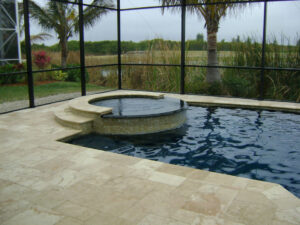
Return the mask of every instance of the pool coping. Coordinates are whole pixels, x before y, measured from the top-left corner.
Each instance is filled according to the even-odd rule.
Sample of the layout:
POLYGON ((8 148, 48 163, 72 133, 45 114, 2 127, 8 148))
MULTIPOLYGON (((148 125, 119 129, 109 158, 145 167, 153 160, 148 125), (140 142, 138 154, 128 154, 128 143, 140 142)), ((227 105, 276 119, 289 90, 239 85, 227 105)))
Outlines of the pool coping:
POLYGON ((166 94, 167 96, 171 96, 179 98, 185 101, 192 106, 203 106, 207 107, 211 106, 218 107, 241 108, 248 109, 254 109, 271 110, 287 112, 300 113, 300 103, 286 102, 277 101, 261 100, 248 99, 229 97, 218 97, 198 95, 192 95, 170 94, 166 94))

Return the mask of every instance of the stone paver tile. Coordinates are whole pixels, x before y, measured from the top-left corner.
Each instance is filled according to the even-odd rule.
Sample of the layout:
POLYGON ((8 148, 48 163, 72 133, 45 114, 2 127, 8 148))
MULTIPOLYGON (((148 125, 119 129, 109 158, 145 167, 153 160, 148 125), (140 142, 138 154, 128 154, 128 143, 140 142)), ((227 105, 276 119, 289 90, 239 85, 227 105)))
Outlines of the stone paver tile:
POLYGON ((274 220, 269 224, 274 225, 294 225, 294 224, 286 222, 285 220, 284 222, 282 221, 274 220))
POLYGON ((104 198, 105 197, 111 193, 111 191, 106 189, 101 188, 96 185, 80 181, 68 187, 61 190, 62 194, 64 194, 68 200, 76 204, 87 207, 91 207, 92 209, 92 202, 94 202, 98 203, 98 199, 104 198))
POLYGON ((203 170, 194 170, 194 171, 186 175, 188 176, 185 177, 199 181, 203 181, 210 173, 209 171, 203 170))
POLYGON ((65 217, 61 219, 54 225, 83 225, 84 223, 82 221, 74 219, 74 218, 69 217, 65 217))
POLYGON ((131 207, 122 214, 120 215, 120 219, 121 218, 125 219, 133 224, 136 224, 138 222, 147 215, 147 214, 146 210, 141 207, 137 205, 134 205, 131 207))
POLYGON ((92 208, 99 211, 112 214, 112 215, 119 216, 123 214, 126 210, 134 205, 138 200, 138 199, 131 196, 126 196, 122 193, 115 193, 111 192, 111 194, 101 198, 98 198, 96 203, 95 201, 90 204, 92 204, 92 208))
POLYGON ((178 195, 174 195, 170 192, 158 191, 154 191, 150 193, 144 198, 137 203, 136 206, 139 207, 143 208, 147 213, 149 213, 165 217, 170 217, 180 208, 184 205, 187 199, 183 196, 178 195))
POLYGON ((150 160, 144 159, 140 159, 140 160, 135 163, 136 164, 131 165, 132 168, 139 169, 152 170, 156 170, 163 165, 164 165, 164 163, 157 161, 150 160))
POLYGON ((232 184, 231 185, 232 188, 241 189, 245 189, 247 186, 250 180, 251 179, 240 177, 235 177, 235 178, 232 184))
POLYGON ((14 184, 14 183, 12 184, 7 186, 1 189, 0 190, 0 203, 12 200, 23 200, 25 196, 26 196, 30 195, 34 193, 34 191, 28 188, 18 184, 14 184))
POLYGON ((270 205, 261 204, 257 203, 257 204, 245 201, 242 201, 234 200, 227 210, 224 214, 222 212, 222 217, 226 219, 249 225, 266 224, 270 223, 274 217, 275 211, 275 205, 273 209, 270 205))
MULTIPOLYGON (((176 188, 173 192, 174 194, 178 194, 177 193, 184 196, 189 197, 193 194, 197 193, 199 190, 199 189, 203 184, 204 183, 191 179, 186 179, 184 182, 177 187, 176 188)), ((217 186, 215 185, 215 187, 219 187, 217 186)))
POLYGON ((85 148, 79 151, 78 150, 77 146, 73 146, 69 144, 68 146, 60 146, 63 148, 72 148, 77 149, 73 156, 70 157, 70 160, 75 162, 79 162, 79 163, 86 159, 91 158, 95 158, 99 157, 103 154, 102 151, 101 151, 94 149, 85 148))
POLYGON ((53 210, 65 216, 76 218, 77 220, 84 221, 90 218, 96 214, 98 212, 89 208, 84 207, 77 204, 75 204, 69 201, 67 201, 55 208, 53 210))
POLYGON ((14 166, 1 170, 0 171, 0 177, 3 179, 11 181, 11 182, 20 184, 20 185, 29 187, 30 186, 36 182, 41 178, 46 177, 46 174, 43 173, 36 169, 25 167, 21 165, 12 164, 10 165, 14 165, 14 166))
POLYGON ((72 162, 63 157, 59 156, 58 156, 54 158, 43 162, 34 166, 33 168, 34 168, 45 173, 47 173, 51 174, 59 172, 71 166, 72 164, 72 162))
POLYGON ((49 186, 67 187, 72 185, 81 180, 84 178, 84 175, 74 170, 69 169, 65 169, 61 171, 52 175, 47 179, 42 179, 38 181, 34 184, 32 186, 33 189, 38 190, 43 190, 47 188, 49 186))
POLYGON ((133 169, 131 175, 137 177, 144 179, 146 179, 150 177, 163 163, 156 161, 149 160, 143 159, 134 164, 129 166, 129 167, 133 169))
POLYGON ((263 191, 262 193, 269 199, 273 200, 274 199, 289 198, 294 197, 293 194, 288 191, 281 186, 277 184, 272 187, 268 189, 263 191))
POLYGON ((4 223, 4 221, 5 221, 20 213, 26 209, 30 207, 31 203, 27 201, 23 200, 7 200, 9 201, 1 202, 0 205, 0 224, 4 223))
POLYGON ((178 221, 170 221, 172 222, 168 223, 168 225, 187 225, 189 224, 178 221))
POLYGON ((178 186, 173 186, 168 184, 157 182, 151 181, 149 180, 147 181, 151 183, 147 185, 151 186, 150 185, 152 186, 154 191, 158 191, 162 193, 170 193, 174 191, 177 187, 178 186))
POLYGON ((178 221, 185 222, 183 223, 191 224, 195 221, 199 220, 200 222, 200 218, 204 216, 203 215, 195 212, 183 209, 178 209, 172 216, 172 218, 177 220, 178 221))
POLYGON ((288 209, 292 209, 300 207, 300 202, 299 198, 295 197, 290 197, 292 198, 286 198, 274 199, 273 198, 272 203, 276 205, 278 209, 283 210, 288 209))
POLYGON ((2 188, 6 188, 5 187, 13 184, 14 183, 10 181, 5 179, 0 179, 0 191, 2 188))
POLYGON ((173 186, 178 186, 184 182, 186 178, 184 177, 179 176, 166 173, 158 172, 154 172, 148 179, 152 181, 158 182, 166 184, 173 186))
POLYGON ((10 219, 3 223, 3 225, 14 225, 18 224, 27 225, 42 225, 40 224, 47 225, 53 225, 58 222, 61 217, 57 214, 53 214, 53 213, 35 208, 32 208, 14 216, 10 219))
POLYGON ((273 185, 275 184, 262 181, 254 180, 249 180, 247 186, 246 185, 246 190, 253 191, 262 192, 267 190, 273 187, 275 186, 273 185))
POLYGON ((48 187, 48 188, 40 192, 35 192, 34 194, 25 196, 24 197, 27 201, 31 202, 34 204, 44 207, 48 209, 51 209, 60 205, 64 202, 67 201, 67 197, 69 196, 64 195, 63 192, 60 191, 50 187, 48 187))
POLYGON ((73 170, 77 171, 81 173, 87 174, 91 174, 99 172, 100 170, 109 166, 110 166, 110 163, 106 162, 106 161, 94 158, 90 158, 84 157, 79 161, 73 162, 73 163, 69 168, 73 170))
POLYGON ((182 209, 180 209, 171 217, 178 221, 182 221, 184 223, 194 225, 243 225, 245 224, 240 223, 230 220, 222 218, 218 216, 217 217, 211 216, 206 216, 202 214, 182 209))
POLYGON ((222 218, 223 217, 221 217, 203 216, 202 217, 198 217, 190 224, 195 225, 246 225, 246 224, 230 220, 222 218))
POLYGON ((161 225, 166 224, 166 225, 172 222, 170 218, 160 216, 151 214, 150 214, 146 216, 137 224, 140 225, 161 225))
MULTIPOLYGON (((1 164, 5 162, 11 162, 15 163, 20 161, 24 158, 22 157, 27 157, 29 153, 30 154, 34 152, 35 151, 31 148, 27 148, 29 147, 27 146, 22 145, 22 141, 20 145, 16 145, 16 143, 14 143, 15 147, 9 146, 11 147, 6 147, 1 144, 1 148, 8 150, 6 151, 1 150, 0 156, 1 156, 0 160, 1 164)), ((6 140, 5 142, 7 142, 6 140)))
POLYGON ((283 210, 277 210, 275 213, 275 220, 279 221, 283 223, 289 223, 297 225, 300 224, 300 206, 299 208, 283 210))
POLYGON ((128 177, 132 175, 132 171, 134 170, 128 167, 124 167, 115 165, 110 165, 100 170, 100 172, 108 176, 112 179, 119 177, 127 176, 128 177))
POLYGON ((232 187, 232 186, 236 180, 236 177, 228 175, 217 173, 211 172, 204 178, 203 182, 206 182, 211 184, 215 184, 219 185, 228 186, 232 187))
POLYGON ((190 200, 187 201, 182 208, 186 210, 192 211, 198 213, 205 214, 203 215, 216 216, 221 210, 221 202, 220 198, 213 193, 198 193, 192 195, 190 200))
POLYGON ((272 206, 273 204, 271 200, 266 197, 266 196, 259 192, 253 191, 244 190, 240 190, 236 197, 236 200, 241 201, 245 201, 250 203, 259 204, 263 204, 272 206))
MULTIPOLYGON (((198 186, 198 192, 202 193, 213 194, 217 192, 217 191, 221 189, 221 188, 219 185, 215 185, 207 183, 202 183, 202 184, 198 186)), ((223 188, 222 186, 222 190, 223 188)))
POLYGON ((102 186, 104 187, 111 190, 112 191, 116 191, 128 195, 126 196, 131 196, 137 198, 141 198, 154 189, 152 182, 143 179, 132 177, 119 177, 115 178, 108 181, 102 186))
POLYGON ((102 185, 111 179, 111 177, 109 175, 105 174, 100 171, 100 172, 95 173, 91 173, 85 176, 81 181, 87 184, 92 184, 99 187, 100 186, 102 185))
POLYGON ((115 165, 122 166, 130 166, 135 164, 139 162, 142 159, 138 158, 129 156, 127 156, 120 154, 109 152, 100 152, 103 154, 99 154, 96 158, 106 161, 115 165))
POLYGON ((104 213, 97 213, 96 215, 89 219, 83 224, 88 225, 135 225, 122 218, 120 218, 112 214, 104 213))
POLYGON ((194 169, 187 167, 180 166, 169 164, 163 164, 156 170, 159 172, 161 172, 170 174, 179 176, 186 177, 190 174, 194 172, 194 169))
POLYGON ((54 155, 44 156, 45 152, 43 153, 39 153, 35 152, 37 153, 30 154, 18 160, 18 163, 23 165, 25 166, 32 167, 48 160, 57 157, 54 155))
POLYGON ((221 206, 221 211, 225 211, 231 204, 234 199, 236 199, 236 197, 238 194, 238 190, 237 190, 233 188, 220 188, 215 192, 215 196, 220 200, 221 206))

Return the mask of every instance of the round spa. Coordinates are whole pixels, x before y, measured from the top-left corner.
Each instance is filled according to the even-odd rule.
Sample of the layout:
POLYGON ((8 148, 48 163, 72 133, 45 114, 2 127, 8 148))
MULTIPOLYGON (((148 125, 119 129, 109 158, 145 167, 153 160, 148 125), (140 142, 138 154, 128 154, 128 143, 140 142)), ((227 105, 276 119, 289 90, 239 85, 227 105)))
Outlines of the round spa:
POLYGON ((89 103, 96 106, 112 108, 112 113, 103 115, 100 117, 94 120, 94 131, 101 134, 126 135, 133 135, 154 133, 179 128, 186 120, 186 113, 187 105, 183 100, 168 97, 156 98, 136 96, 119 96, 114 98, 91 101, 89 103))

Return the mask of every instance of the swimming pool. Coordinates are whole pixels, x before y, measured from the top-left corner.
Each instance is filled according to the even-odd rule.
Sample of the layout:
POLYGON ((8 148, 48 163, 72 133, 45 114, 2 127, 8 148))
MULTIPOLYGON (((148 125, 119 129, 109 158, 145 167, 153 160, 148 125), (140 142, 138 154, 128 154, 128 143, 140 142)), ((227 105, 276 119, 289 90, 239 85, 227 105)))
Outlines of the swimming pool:
POLYGON ((189 107, 187 111, 187 121, 184 126, 173 131, 155 134, 139 136, 106 136, 95 134, 91 134, 80 137, 70 141, 69 143, 148 159, 162 161, 168 163, 201 169, 255 179, 278 183, 282 185, 297 196, 300 197, 300 115, 288 113, 277 112, 219 108, 189 107))

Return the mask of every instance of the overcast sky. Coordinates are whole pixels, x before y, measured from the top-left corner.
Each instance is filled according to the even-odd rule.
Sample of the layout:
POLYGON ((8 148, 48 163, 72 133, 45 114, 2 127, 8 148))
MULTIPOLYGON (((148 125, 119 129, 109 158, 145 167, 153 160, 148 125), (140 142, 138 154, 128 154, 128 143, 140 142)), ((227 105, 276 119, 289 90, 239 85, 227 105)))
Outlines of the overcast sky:
MULTIPOLYGON (((138 41, 156 38, 162 38, 170 40, 180 40, 180 32, 181 16, 180 12, 165 11, 163 15, 161 9, 146 9, 148 10, 127 11, 121 12, 121 39, 127 41, 138 41)), ((267 41, 273 41, 275 36, 280 44, 282 36, 286 42, 287 38, 292 43, 296 43, 296 40, 300 39, 300 1, 286 1, 284 2, 274 2, 268 3, 267 32, 267 41)), ((218 40, 230 41, 239 35, 242 39, 249 36, 254 37, 260 42, 262 38, 263 12, 263 3, 256 3, 246 8, 241 12, 229 15, 221 20, 218 35, 218 40)), ((85 30, 85 41, 117 40, 117 16, 116 12, 111 12, 104 17, 93 27, 85 30)), ((186 27, 186 40, 195 39, 197 33, 203 33, 206 40, 206 30, 204 27, 204 21, 196 15, 187 12, 186 27)), ((140 7, 154 5, 159 5, 159 0, 121 0, 121 8, 140 7)), ((32 35, 43 31, 36 23, 32 23, 31 28, 32 35)), ((44 43, 49 45, 58 41, 54 38, 44 43)), ((47 0, 36 1, 44 5, 47 0)), ((78 40, 78 36, 71 39, 78 40)))

